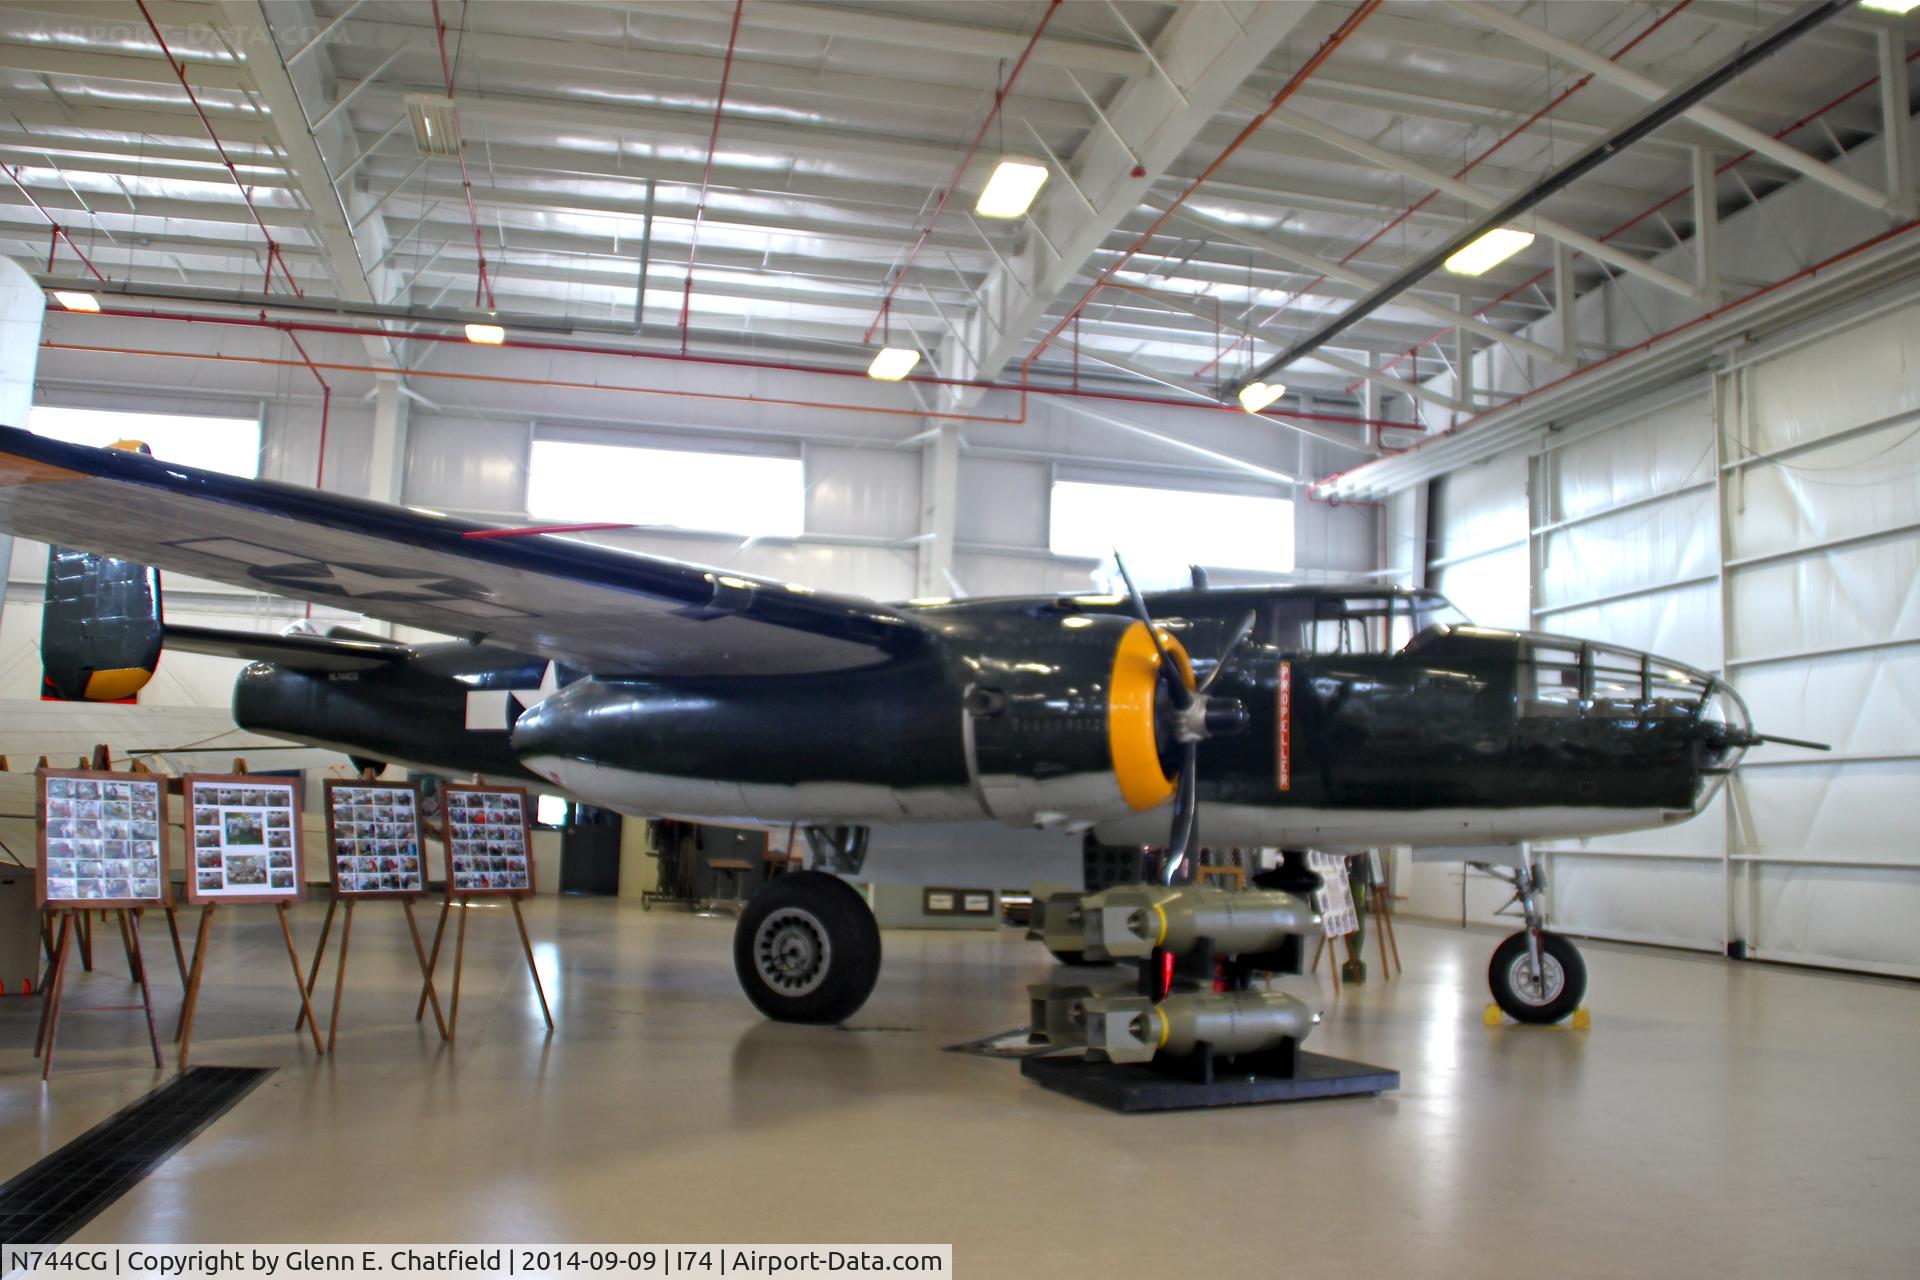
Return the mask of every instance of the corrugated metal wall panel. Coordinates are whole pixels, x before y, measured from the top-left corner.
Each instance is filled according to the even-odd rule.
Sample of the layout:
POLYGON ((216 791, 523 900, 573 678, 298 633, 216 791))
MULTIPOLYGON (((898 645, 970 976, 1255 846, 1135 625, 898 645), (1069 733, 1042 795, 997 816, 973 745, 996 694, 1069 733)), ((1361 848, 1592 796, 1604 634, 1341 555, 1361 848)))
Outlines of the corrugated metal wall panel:
POLYGON ((461 512, 524 513, 526 502, 526 470, 531 431, 530 421, 418 414, 409 422, 404 497, 408 504, 461 512))
POLYGON ((920 455, 916 452, 886 449, 861 449, 809 444, 804 450, 806 494, 805 528, 811 532, 902 538, 912 537, 920 529, 920 455))

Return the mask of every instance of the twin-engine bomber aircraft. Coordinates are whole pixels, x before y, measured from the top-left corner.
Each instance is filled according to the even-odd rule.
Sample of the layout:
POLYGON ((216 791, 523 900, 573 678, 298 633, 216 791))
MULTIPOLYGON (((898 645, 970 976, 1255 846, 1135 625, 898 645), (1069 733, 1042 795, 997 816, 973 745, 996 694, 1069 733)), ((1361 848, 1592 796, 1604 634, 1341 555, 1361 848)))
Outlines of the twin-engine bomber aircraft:
MULTIPOLYGON (((707 821, 799 824, 823 867, 856 872, 873 825, 989 818, 1114 843, 1165 847, 1168 881, 1202 844, 1348 851, 1395 844, 1459 848, 1462 859, 1503 863, 1527 922, 1498 948, 1489 974, 1496 999, 1524 1021, 1567 1017, 1584 993, 1584 965, 1569 941, 1544 929, 1538 868, 1492 847, 1661 826, 1692 818, 1756 736, 1738 697, 1719 679, 1660 658, 1562 637, 1475 628, 1434 592, 1283 587, 971 600, 923 607, 882 605, 528 531, 505 531, 420 511, 170 465, 129 449, 75 447, 0 426, 0 529, 61 547, 50 561, 44 656, 50 688, 65 697, 124 698, 142 686, 165 646, 252 659, 234 689, 234 719, 247 729, 426 771, 535 780, 621 813, 707 821), (354 632, 276 636, 163 625, 157 573, 149 565, 466 638, 418 646, 354 632)), ((735 965, 751 1002, 775 1020, 839 1022, 862 1006, 879 977, 880 936, 864 900, 838 876, 817 869, 782 876, 758 893, 736 926, 735 965)))

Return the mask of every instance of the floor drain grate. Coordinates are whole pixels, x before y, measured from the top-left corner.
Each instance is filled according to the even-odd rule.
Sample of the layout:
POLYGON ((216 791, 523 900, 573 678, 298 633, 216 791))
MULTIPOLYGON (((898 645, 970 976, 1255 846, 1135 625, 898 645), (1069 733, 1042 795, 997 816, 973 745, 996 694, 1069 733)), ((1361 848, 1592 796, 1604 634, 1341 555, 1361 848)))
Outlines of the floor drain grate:
POLYGON ((58 1149, 0 1186, 0 1244, 59 1243, 68 1238, 157 1167, 167 1157, 227 1111, 271 1073, 270 1068, 202 1067, 191 1069, 58 1149))

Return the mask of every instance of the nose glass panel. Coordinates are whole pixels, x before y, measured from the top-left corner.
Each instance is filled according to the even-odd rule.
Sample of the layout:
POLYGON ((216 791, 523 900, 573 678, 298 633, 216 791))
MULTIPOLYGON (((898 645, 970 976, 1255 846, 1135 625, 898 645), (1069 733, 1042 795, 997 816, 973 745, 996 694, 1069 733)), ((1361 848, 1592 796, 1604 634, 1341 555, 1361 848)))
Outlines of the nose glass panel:
POLYGON ((1526 642, 1530 686, 1523 690, 1523 697, 1541 709, 1559 709, 1562 714, 1634 720, 1699 719, 1709 705, 1716 681, 1705 673, 1643 652, 1556 636, 1535 635, 1526 642))

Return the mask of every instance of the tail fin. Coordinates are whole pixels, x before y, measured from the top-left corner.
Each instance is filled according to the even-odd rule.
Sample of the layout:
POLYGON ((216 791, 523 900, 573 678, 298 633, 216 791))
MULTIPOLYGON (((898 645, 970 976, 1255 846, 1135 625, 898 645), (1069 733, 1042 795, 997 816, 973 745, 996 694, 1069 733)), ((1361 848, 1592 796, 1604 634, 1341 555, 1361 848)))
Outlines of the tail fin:
MULTIPOLYGON (((43 701, 134 702, 157 668, 162 644, 162 598, 158 569, 92 553, 50 546, 42 625, 43 701)), ((140 441, 124 440, 109 446, 151 455, 151 449, 140 441)))
POLYGON ((59 701, 133 702, 157 669, 162 644, 162 598, 158 570, 137 563, 65 548, 50 547, 42 627, 43 699, 59 701))

